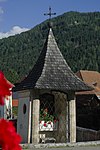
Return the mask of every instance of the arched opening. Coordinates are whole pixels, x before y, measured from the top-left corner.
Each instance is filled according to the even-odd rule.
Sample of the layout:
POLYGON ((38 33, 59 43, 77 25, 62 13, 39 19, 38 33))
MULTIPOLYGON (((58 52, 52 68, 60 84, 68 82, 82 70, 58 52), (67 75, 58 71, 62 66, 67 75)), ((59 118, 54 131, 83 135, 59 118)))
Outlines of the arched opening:
POLYGON ((55 116, 54 117, 55 113, 55 108, 54 95, 46 93, 41 95, 40 96, 40 115, 41 119, 45 119, 45 121, 50 121, 50 118, 52 122, 53 121, 55 116))

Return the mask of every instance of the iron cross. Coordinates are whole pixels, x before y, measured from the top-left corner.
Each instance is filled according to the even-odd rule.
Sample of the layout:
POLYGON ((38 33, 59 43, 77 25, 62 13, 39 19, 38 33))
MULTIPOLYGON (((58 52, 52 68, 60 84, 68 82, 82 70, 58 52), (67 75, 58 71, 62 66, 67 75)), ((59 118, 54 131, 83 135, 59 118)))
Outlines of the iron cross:
POLYGON ((49 17, 50 20, 52 15, 56 15, 56 13, 52 13, 51 11, 51 7, 49 7, 49 13, 44 13, 44 15, 48 15, 49 17))

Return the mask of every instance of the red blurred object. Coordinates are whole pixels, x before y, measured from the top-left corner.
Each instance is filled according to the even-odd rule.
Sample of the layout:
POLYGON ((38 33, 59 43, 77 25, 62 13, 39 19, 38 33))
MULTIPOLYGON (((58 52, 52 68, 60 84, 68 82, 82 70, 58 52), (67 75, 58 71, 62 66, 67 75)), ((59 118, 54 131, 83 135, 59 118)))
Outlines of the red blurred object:
POLYGON ((14 85, 9 82, 5 77, 2 71, 0 71, 0 105, 4 105, 4 98, 6 98, 12 94, 11 90, 14 85))
POLYGON ((49 121, 48 124, 51 124, 51 121, 49 121))
POLYGON ((0 130, 1 128, 0 133, 0 145, 2 148, 2 150, 21 150, 21 146, 18 144, 21 142, 21 138, 20 135, 17 134, 13 125, 13 123, 3 119, 1 119, 0 122, 0 130))
POLYGON ((48 124, 44 123, 44 127, 48 126, 46 125, 48 124))
POLYGON ((55 123, 58 121, 55 119, 54 122, 55 123))
MULTIPOLYGON (((20 145, 19 145, 21 141, 21 139, 20 134, 19 136, 16 132, 16 130, 13 123, 11 121, 3 120, 5 119, 0 119, 0 146, 2 149, 3 150, 20 150, 22 149, 20 145)), ((4 105, 4 98, 6 98, 7 100, 8 96, 10 96, 12 94, 11 90, 14 85, 9 82, 5 77, 2 71, 0 71, 0 105, 4 105)))

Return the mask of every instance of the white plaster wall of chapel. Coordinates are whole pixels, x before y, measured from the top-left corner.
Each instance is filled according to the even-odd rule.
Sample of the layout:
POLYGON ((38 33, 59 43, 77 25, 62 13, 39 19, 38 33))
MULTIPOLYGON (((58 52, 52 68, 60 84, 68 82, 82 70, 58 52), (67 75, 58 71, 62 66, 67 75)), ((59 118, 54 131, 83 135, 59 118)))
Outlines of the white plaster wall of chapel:
POLYGON ((22 143, 28 143, 30 139, 29 140, 30 134, 30 127, 31 123, 30 120, 31 116, 30 111, 30 104, 31 106, 30 101, 30 92, 26 91, 22 91, 24 92, 19 92, 19 99, 18 112, 17 127, 17 132, 21 135, 22 139, 22 143), (26 110, 25 112, 25 108, 26 106, 26 110))

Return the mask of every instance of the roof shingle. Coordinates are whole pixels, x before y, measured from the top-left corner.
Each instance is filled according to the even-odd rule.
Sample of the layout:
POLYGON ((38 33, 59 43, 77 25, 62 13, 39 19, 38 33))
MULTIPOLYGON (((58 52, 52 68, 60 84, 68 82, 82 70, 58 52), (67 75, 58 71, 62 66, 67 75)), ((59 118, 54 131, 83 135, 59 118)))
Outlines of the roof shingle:
POLYGON ((19 91, 20 90, 36 88, 39 89, 43 89, 58 90, 66 92, 66 91, 71 90, 76 91, 91 90, 91 88, 78 78, 72 71, 63 57, 58 47, 53 34, 51 27, 50 30, 42 51, 36 63, 31 71, 28 76, 15 87, 15 91, 19 91))

